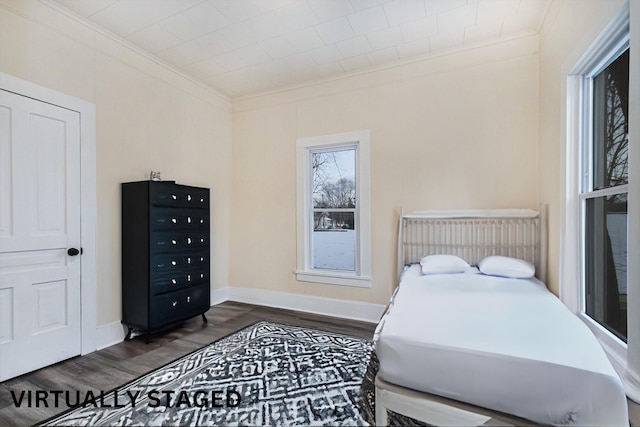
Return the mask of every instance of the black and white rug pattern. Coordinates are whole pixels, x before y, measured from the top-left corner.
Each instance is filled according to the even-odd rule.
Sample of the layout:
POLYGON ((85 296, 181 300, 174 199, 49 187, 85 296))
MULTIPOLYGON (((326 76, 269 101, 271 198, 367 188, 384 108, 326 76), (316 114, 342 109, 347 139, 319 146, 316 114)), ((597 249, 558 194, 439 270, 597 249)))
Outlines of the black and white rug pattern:
POLYGON ((47 421, 42 425, 53 426, 65 425, 88 426, 153 425, 158 426, 265 425, 367 425, 371 421, 373 393, 372 387, 362 387, 368 369, 372 351, 372 343, 359 338, 310 329, 267 322, 260 322, 200 349, 107 394, 101 404, 77 408, 47 421), (133 395, 138 396, 134 406, 126 398, 133 395), (118 399, 129 404, 116 404, 118 399), (197 394, 201 399, 193 399, 197 394))

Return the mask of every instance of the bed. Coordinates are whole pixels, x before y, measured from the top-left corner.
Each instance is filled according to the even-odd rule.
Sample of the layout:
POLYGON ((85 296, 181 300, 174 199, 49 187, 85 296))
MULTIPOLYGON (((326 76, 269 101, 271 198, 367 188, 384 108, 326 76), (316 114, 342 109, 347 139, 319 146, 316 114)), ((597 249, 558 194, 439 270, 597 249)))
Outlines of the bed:
POLYGON ((389 410, 436 425, 480 425, 489 423, 571 425, 628 425, 627 403, 621 382, 599 344, 586 325, 566 308, 544 285, 546 248, 544 213, 531 210, 491 210, 487 211, 429 211, 400 216, 398 258, 400 282, 376 331, 375 346, 380 365, 376 380, 376 425, 386 425, 389 410), (483 274, 474 266, 482 261, 501 257, 522 260, 537 272, 537 277, 518 278, 483 274), (427 255, 455 255, 472 265, 453 274, 423 274, 420 260, 427 255))

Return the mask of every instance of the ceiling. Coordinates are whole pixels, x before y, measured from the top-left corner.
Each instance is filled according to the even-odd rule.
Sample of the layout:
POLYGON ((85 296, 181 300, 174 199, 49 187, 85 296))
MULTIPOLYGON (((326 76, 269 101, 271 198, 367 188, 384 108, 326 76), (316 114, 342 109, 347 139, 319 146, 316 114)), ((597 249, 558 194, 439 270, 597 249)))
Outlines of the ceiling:
POLYGON ((175 68, 232 99, 327 78, 384 66, 461 48, 537 33, 549 8, 550 0, 90 0, 52 0, 56 3, 127 41, 175 68))

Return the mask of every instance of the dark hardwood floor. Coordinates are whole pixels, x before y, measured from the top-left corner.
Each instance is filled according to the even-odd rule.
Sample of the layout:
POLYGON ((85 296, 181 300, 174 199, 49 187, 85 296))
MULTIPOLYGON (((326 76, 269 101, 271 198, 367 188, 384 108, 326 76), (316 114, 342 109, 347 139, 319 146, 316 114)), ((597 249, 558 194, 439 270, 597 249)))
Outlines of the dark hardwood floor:
POLYGON ((66 409, 61 407, 16 407, 10 391, 18 395, 23 391, 27 392, 60 390, 85 393, 91 390, 96 393, 113 389, 201 347, 260 320, 266 320, 293 325, 308 327, 371 339, 376 324, 329 317, 313 314, 232 302, 226 302, 212 307, 206 314, 209 323, 203 324, 200 316, 186 321, 183 326, 151 337, 150 343, 146 344, 142 336, 84 356, 79 356, 19 377, 0 383, 0 426, 27 426, 44 420, 66 409))

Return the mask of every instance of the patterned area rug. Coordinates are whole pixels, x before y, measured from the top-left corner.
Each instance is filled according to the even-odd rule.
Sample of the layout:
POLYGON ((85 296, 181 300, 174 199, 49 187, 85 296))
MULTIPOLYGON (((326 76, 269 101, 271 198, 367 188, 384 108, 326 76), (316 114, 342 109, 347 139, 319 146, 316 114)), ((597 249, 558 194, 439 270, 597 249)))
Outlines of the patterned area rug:
POLYGON ((82 400, 86 404, 49 420, 42 424, 49 426, 69 425, 82 426, 153 425, 157 426, 260 425, 366 425, 373 422, 373 381, 376 366, 369 363, 373 344, 363 339, 304 328, 266 322, 259 322, 196 351, 93 400, 82 400))

